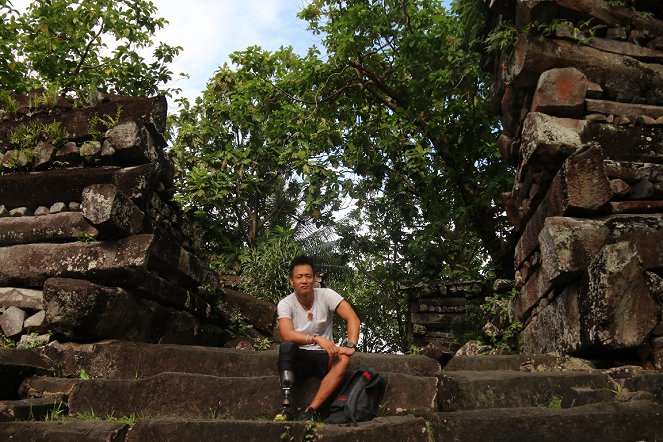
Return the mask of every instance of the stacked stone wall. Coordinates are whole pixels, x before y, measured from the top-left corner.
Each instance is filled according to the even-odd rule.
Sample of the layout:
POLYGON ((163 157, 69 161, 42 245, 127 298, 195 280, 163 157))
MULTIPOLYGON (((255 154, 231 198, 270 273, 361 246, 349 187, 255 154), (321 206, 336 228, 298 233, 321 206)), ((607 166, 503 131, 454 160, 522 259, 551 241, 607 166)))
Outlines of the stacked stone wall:
POLYGON ((49 101, 45 94, 39 92, 19 99, 0 113, 0 287, 0 325, 6 338, 22 340, 57 338, 82 342, 106 339, 121 339, 148 342, 217 345, 224 343, 218 302, 208 289, 217 285, 202 254, 195 230, 186 220, 180 207, 172 201, 174 169, 164 150, 166 143, 164 139, 167 104, 165 98, 106 97, 94 106, 79 107, 66 100, 49 101))
POLYGON ((519 238, 515 254, 515 276, 520 292, 512 304, 513 316, 525 325, 520 337, 521 350, 528 353, 555 352, 580 355, 636 355, 661 369, 663 349, 659 348, 663 329, 661 320, 663 285, 663 86, 663 10, 659 2, 626 1, 619 5, 601 0, 492 0, 489 4, 495 27, 514 29, 517 36, 513 50, 502 51, 494 60, 496 79, 494 94, 496 109, 502 116, 503 130, 499 144, 503 158, 517 168, 513 190, 504 196, 507 214, 519 238))
POLYGON ((448 361, 464 343, 459 339, 458 332, 462 330, 467 320, 468 309, 472 306, 478 308, 488 295, 498 293, 503 295, 512 289, 512 281, 497 280, 492 285, 487 281, 438 281, 434 283, 423 284, 403 289, 403 295, 409 299, 408 324, 408 344, 422 348, 424 354, 442 362, 448 361))

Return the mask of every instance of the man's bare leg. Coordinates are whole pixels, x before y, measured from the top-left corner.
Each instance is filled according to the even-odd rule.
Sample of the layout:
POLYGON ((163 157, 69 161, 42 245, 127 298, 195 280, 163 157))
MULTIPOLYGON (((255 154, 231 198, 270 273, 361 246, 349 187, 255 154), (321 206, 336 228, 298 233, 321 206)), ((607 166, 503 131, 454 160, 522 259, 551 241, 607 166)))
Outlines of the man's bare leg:
POLYGON ((337 359, 331 362, 331 366, 329 371, 326 376, 322 379, 320 386, 308 408, 318 409, 336 390, 343 380, 343 378, 350 362, 350 358, 346 355, 339 355, 337 359))

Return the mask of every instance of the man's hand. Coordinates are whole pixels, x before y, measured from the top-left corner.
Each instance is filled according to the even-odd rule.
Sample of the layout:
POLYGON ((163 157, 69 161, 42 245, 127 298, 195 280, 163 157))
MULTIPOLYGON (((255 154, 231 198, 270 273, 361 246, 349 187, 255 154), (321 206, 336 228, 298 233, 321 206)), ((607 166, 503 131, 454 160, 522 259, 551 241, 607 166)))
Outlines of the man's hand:
POLYGON ((321 348, 327 352, 330 359, 336 359, 340 353, 340 348, 336 346, 333 342, 321 336, 316 336, 315 341, 321 348))
POLYGON ((356 348, 340 347, 339 348, 339 354, 348 355, 346 356, 351 356, 356 352, 356 348))

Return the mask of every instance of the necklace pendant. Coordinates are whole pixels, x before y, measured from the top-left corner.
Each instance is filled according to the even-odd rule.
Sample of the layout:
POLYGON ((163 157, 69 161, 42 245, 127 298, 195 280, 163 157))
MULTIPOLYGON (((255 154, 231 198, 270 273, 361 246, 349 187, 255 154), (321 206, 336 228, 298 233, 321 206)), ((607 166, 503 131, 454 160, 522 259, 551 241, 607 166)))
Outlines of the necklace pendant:
POLYGON ((312 320, 313 320, 313 314, 312 312, 308 312, 307 317, 309 321, 312 320))

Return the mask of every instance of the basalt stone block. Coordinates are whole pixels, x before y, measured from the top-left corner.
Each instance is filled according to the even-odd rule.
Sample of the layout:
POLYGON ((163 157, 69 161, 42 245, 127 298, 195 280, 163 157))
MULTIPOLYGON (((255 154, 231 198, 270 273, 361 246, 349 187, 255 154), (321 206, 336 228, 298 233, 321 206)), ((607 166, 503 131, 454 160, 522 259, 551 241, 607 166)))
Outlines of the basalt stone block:
POLYGON ((82 141, 93 138, 91 134, 91 128, 99 131, 99 127, 91 126, 90 121, 94 119, 119 119, 119 123, 138 119, 147 125, 157 135, 161 136, 165 131, 166 126, 167 104, 166 98, 162 96, 147 98, 120 96, 108 96, 105 100, 92 107, 76 108, 65 112, 51 113, 38 113, 27 119, 6 122, 0 126, 0 147, 8 145, 8 135, 19 126, 27 123, 47 125, 55 121, 59 122, 73 140, 82 141))
POLYGON ((0 176, 0 204, 10 207, 19 207, 23 206, 36 207, 42 205, 49 206, 56 202, 81 202, 83 189, 93 184, 113 184, 140 206, 147 204, 155 187, 158 176, 155 165, 151 164, 120 169, 116 167, 82 168, 62 169, 16 174, 7 174, 0 176))
POLYGON ((583 73, 573 67, 569 68, 552 69, 543 73, 540 77, 535 92, 531 108, 532 112, 540 112, 560 117, 575 118, 582 118, 584 111, 585 97, 589 82, 587 78, 583 73))
POLYGON ((589 17, 595 17, 600 23, 608 23, 615 27, 627 28, 636 31, 644 31, 653 35, 663 35, 663 22, 652 17, 629 8, 615 7, 601 0, 586 0, 582 1, 570 0, 538 0, 517 2, 517 13, 516 18, 518 27, 522 27, 534 21, 549 23, 555 18, 562 16, 570 20, 585 20, 589 17))
POLYGON ((177 279, 179 284, 186 287, 193 287, 201 285, 214 284, 215 278, 208 265, 200 258, 184 249, 179 245, 169 241, 165 235, 160 232, 155 235, 157 239, 151 251, 150 260, 150 268, 158 271, 162 274, 171 276, 177 279))
POLYGON ((258 330, 262 333, 271 334, 275 323, 276 307, 273 303, 261 300, 243 292, 229 289, 223 289, 223 302, 228 302, 238 309, 243 316, 258 330))
POLYGON ((565 40, 554 40, 535 37, 522 33, 518 39, 512 63, 508 68, 504 80, 516 86, 525 88, 535 86, 540 74, 554 68, 573 67, 583 72, 589 80, 600 85, 609 96, 619 98, 620 96, 639 97, 646 99, 659 99, 663 90, 663 67, 654 63, 647 63, 619 54, 613 54, 565 40))
POLYGON ((142 123, 136 120, 132 120, 123 123, 108 130, 105 135, 107 141, 119 159, 126 165, 132 165, 153 162, 157 162, 158 158, 154 143, 150 138, 150 134, 142 123))
MULTIPOLYGON (((599 113, 617 115, 625 115, 633 117, 646 116, 654 120, 659 117, 663 116, 663 106, 656 106, 641 104, 622 103, 614 101, 587 99, 586 102, 586 108, 588 113, 599 113)), ((660 54, 663 58, 663 53, 660 54)))
POLYGON ((369 422, 361 422, 356 426, 320 425, 313 431, 309 429, 310 424, 304 421, 284 422, 273 422, 265 420, 205 420, 167 419, 141 420, 133 426, 127 436, 126 442, 167 440, 171 437, 178 441, 189 440, 259 441, 276 441, 284 439, 295 441, 303 441, 315 434, 318 439, 331 442, 361 441, 366 442, 383 442, 386 434, 391 441, 424 442, 432 440, 434 436, 425 420, 421 417, 409 416, 386 416, 378 417, 369 422))
POLYGON ((55 156, 54 160, 59 162, 61 165, 74 166, 78 165, 80 161, 80 157, 79 148, 75 142, 66 142, 63 146, 56 150, 55 156))
POLYGON ((0 246, 46 242, 75 241, 83 236, 89 238, 94 238, 98 237, 98 231, 84 219, 80 212, 62 212, 42 216, 11 218, 0 218, 0 246))
POLYGON ((519 347, 522 352, 528 354, 559 353, 564 354, 573 354, 582 348, 578 299, 578 285, 574 284, 567 287, 546 306, 539 311, 524 328, 519 335, 519 347))
POLYGON ((162 373, 154 376, 138 379, 110 380, 92 379, 74 386, 69 397, 70 412, 83 413, 92 411, 99 416, 113 413, 117 415, 129 415, 133 413, 144 413, 153 418, 160 416, 199 418, 207 416, 212 412, 220 418, 256 419, 260 417, 271 418, 274 413, 274 404, 281 395, 277 375, 248 378, 224 378, 208 375, 184 373, 162 373))
POLYGON ((604 165, 606 173, 611 179, 620 179, 630 183, 646 180, 652 182, 663 182, 663 165, 659 164, 643 162, 623 161, 619 161, 605 160, 604 165))
MULTIPOLYGON (((127 434, 126 442, 163 441, 170 439, 180 441, 204 441, 208 440, 231 441, 278 441, 283 439, 295 441, 303 441, 307 436, 307 422, 303 421, 281 422, 274 422, 268 419, 250 420, 207 419, 203 420, 180 418, 166 418, 160 419, 140 420, 131 427, 131 431, 127 434)), ((325 431, 324 440, 336 440, 329 437, 325 431)), ((315 433, 320 435, 320 430, 315 433)), ((361 441, 369 441, 362 438, 361 441)), ((393 433, 399 435, 398 431, 393 433)))
POLYGON ((36 146, 33 151, 34 156, 33 161, 33 168, 36 170, 42 170, 47 168, 51 165, 55 158, 56 150, 55 146, 47 142, 41 141, 36 146))
POLYGON ((23 330, 23 326, 26 316, 26 312, 20 308, 12 306, 6 309, 2 315, 0 315, 0 327, 5 335, 8 337, 14 337, 20 335, 23 330))
POLYGON ((101 143, 98 141, 86 141, 80 146, 79 154, 81 157, 92 158, 99 155, 101 151, 101 143))
POLYGON ((588 344, 597 346, 607 350, 615 350, 636 348, 644 344, 650 333, 658 323, 659 308, 653 296, 636 247, 630 242, 622 241, 604 247, 600 253, 592 261, 587 270, 587 275, 581 286, 579 301, 582 333, 588 344))
POLYGON ((223 332, 218 327, 198 321, 192 315, 163 306, 153 301, 141 298, 126 290, 114 287, 103 286, 86 281, 61 278, 50 278, 44 285, 46 320, 48 328, 71 339, 87 341, 106 339, 122 339, 134 341, 208 345, 219 345, 223 343, 223 332))
MULTIPOLYGON (((67 406, 63 403, 62 398, 32 398, 13 400, 8 400, 0 401, 0 421, 4 422, 11 421, 37 419, 44 419, 54 410, 59 408, 62 412, 66 412, 67 406)), ((12 436, 7 440, 13 440, 12 436)), ((31 438, 27 440, 35 440, 31 438)))
POLYGON ((643 268, 650 270, 663 270, 663 214, 621 214, 619 215, 613 215, 605 219, 605 224, 608 229, 611 240, 610 242, 627 241, 634 245, 642 264, 643 268))
POLYGON ((581 148, 583 144, 580 135, 582 128, 586 123, 585 121, 566 118, 555 118, 539 112, 529 112, 526 117, 523 124, 521 148, 520 152, 525 163, 535 163, 556 169, 555 165, 560 165, 567 157, 581 148))
POLYGON ((548 170, 556 171, 565 159, 576 150, 585 145, 593 142, 599 144, 603 150, 606 158, 616 161, 629 161, 659 163, 663 162, 663 128, 656 126, 617 126, 594 121, 559 118, 536 112, 530 112, 525 119, 523 126, 521 147, 521 155, 525 161, 522 167, 542 167, 548 170))
POLYGON ((86 187, 82 193, 82 216, 98 230, 101 238, 115 238, 132 235, 142 231, 144 215, 136 205, 113 184, 99 184, 86 187))
MULTIPOLYGON (((44 323, 45 315, 45 310, 41 310, 27 318, 24 323, 24 327, 29 329, 34 328, 38 329, 42 327, 44 323)), ((48 339, 45 341, 48 342, 48 339)))
POLYGON ((553 289, 550 279, 550 274, 546 267, 538 267, 529 277, 525 282, 517 295, 511 302, 511 309, 516 318, 522 321, 528 316, 533 307, 537 305, 539 301, 548 295, 553 289))
POLYGON ((603 151, 597 147, 588 147, 575 153, 567 159, 548 187, 547 193, 527 224, 516 246, 515 257, 515 265, 518 269, 539 245, 538 238, 547 218, 555 216, 583 216, 597 213, 613 197, 609 182, 603 166, 603 151))
MULTIPOLYGON (((6 440, 28 440, 36 442, 64 442, 68 441, 87 442, 97 442, 101 441, 116 442, 124 441, 130 428, 129 424, 102 420, 72 420, 64 424, 58 421, 23 421, 5 422, 0 428, 0 438, 6 438, 6 440)), ((50 404, 49 413, 53 410, 55 404, 50 404)))
POLYGON ((634 440, 656 440, 663 432, 663 423, 660 418, 663 406, 651 401, 633 401, 629 402, 611 402, 561 409, 557 408, 539 407, 471 410, 449 413, 437 413, 430 419, 438 440, 449 441, 476 441, 507 442, 520 441, 557 442, 562 440, 581 442, 597 441, 608 442, 620 442, 634 440))
POLYGON ((190 290, 175 285, 160 277, 152 272, 145 272, 138 280, 135 290, 141 296, 158 302, 162 304, 189 311, 197 317, 204 319, 218 318, 218 311, 216 310, 200 296, 190 290))
POLYGON ((19 286, 34 287, 41 286, 47 279, 55 276, 79 278, 84 278, 101 283, 109 283, 119 285, 131 285, 135 283, 140 271, 146 270, 151 247, 154 241, 153 235, 140 234, 114 241, 97 242, 27 244, 4 247, 0 247, 0 261, 3 265, 0 269, 0 286, 19 286))
POLYGON ((5 307, 5 308, 14 306, 23 309, 29 309, 36 310, 43 309, 43 292, 40 290, 36 290, 24 288, 6 287, 0 287, 0 306, 5 307))
POLYGON ((612 386, 608 376, 598 373, 576 372, 551 372, 530 373, 506 371, 448 371, 439 375, 440 383, 439 390, 445 392, 439 396, 439 409, 446 412, 467 410, 521 407, 546 407, 553 396, 557 396, 563 399, 570 394, 573 388, 582 387, 610 390, 612 386))
POLYGON ((550 217, 545 220, 544 225, 539 237, 542 265, 547 270, 552 284, 557 288, 579 279, 589 264, 590 260, 601 250, 608 240, 609 229, 604 223, 586 219, 563 217, 550 217))

